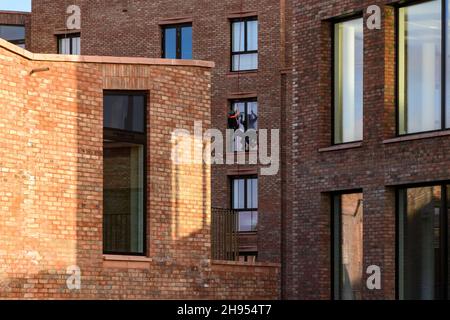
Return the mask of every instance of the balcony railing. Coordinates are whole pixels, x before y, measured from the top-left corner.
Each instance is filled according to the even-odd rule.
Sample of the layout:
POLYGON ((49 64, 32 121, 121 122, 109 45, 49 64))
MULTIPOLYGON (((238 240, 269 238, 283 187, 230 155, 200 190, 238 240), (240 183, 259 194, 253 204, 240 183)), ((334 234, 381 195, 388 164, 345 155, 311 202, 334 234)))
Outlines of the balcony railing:
POLYGON ((238 212, 228 209, 216 208, 212 208, 212 224, 211 228, 212 250, 212 258, 216 260, 238 261, 239 257, 238 228, 238 212))

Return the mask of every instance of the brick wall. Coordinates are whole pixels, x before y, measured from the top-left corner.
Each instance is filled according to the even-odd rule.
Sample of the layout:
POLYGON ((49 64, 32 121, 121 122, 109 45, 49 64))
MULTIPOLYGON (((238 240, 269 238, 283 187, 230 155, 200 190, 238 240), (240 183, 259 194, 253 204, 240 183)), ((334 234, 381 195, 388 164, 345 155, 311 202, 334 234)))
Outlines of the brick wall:
POLYGON ((388 1, 294 1, 293 63, 294 67, 293 79, 294 97, 292 108, 296 110, 291 124, 293 144, 292 157, 292 167, 293 182, 289 189, 289 196, 292 201, 288 227, 285 232, 293 249, 287 253, 286 264, 288 281, 286 288, 288 298, 313 299, 329 299, 331 292, 331 249, 330 192, 357 189, 362 189, 364 194, 363 270, 372 265, 380 265, 382 273, 382 289, 370 291, 366 287, 363 292, 363 299, 394 299, 396 278, 395 186, 433 181, 448 180, 450 176, 448 169, 450 137, 445 134, 417 135, 406 139, 395 139, 395 61, 394 12, 388 1), (331 24, 330 19, 352 13, 365 12, 367 7, 374 4, 380 5, 382 13, 382 30, 370 30, 364 27, 364 141, 360 144, 353 144, 338 148, 331 148, 332 83, 331 24))
MULTIPOLYGON (((194 59, 214 61, 216 66, 212 74, 212 127, 223 130, 227 127, 227 114, 230 100, 245 97, 257 97, 259 105, 259 129, 280 129, 283 125, 285 107, 279 102, 290 88, 286 83, 285 75, 291 64, 290 43, 291 0, 255 0, 209 1, 185 0, 171 1, 119 0, 112 1, 74 0, 69 3, 81 6, 81 53, 89 55, 135 56, 157 58, 161 57, 161 25, 183 21, 191 21, 193 26, 193 53, 194 59), (259 23, 259 71, 240 73, 239 81, 236 74, 230 73, 230 18, 241 15, 258 15, 259 23)), ((253 240, 253 246, 259 250, 259 261, 280 262, 281 228, 282 203, 281 199, 282 185, 282 175, 262 177, 259 182, 259 227, 257 241, 253 240)), ((66 24, 65 2, 52 0, 33 0, 31 51, 35 52, 56 53, 56 34, 64 29, 66 24)), ((230 176, 249 173, 253 174, 258 173, 258 166, 232 166, 214 165, 212 172, 212 204, 216 207, 229 208, 231 200, 229 181, 230 176)))
POLYGON ((150 298, 162 299, 175 298, 278 298, 279 265, 266 264, 250 265, 212 263, 210 249, 210 168, 205 165, 173 165, 170 159, 172 148, 171 132, 177 127, 192 130, 192 115, 203 121, 205 130, 210 126, 210 64, 203 62, 180 62, 145 59, 122 59, 94 57, 66 57, 55 55, 34 55, 0 39, 0 103, 4 106, 0 112, 0 180, 0 298, 67 298, 71 299, 150 298), (106 256, 102 253, 102 198, 103 89, 144 90, 149 92, 148 119, 148 196, 147 219, 148 248, 147 257, 106 256), (66 285, 67 277, 66 268, 72 264, 81 268, 81 290, 69 290, 66 285))

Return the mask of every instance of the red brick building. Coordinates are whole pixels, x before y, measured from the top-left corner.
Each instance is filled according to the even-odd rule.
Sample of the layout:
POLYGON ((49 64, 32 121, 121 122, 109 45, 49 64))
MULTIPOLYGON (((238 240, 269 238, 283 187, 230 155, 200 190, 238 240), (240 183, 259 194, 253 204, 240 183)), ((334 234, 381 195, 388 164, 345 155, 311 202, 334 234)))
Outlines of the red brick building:
POLYGON ((0 298, 62 298, 179 299, 196 298, 273 299, 278 297, 278 265, 260 264, 248 265, 237 262, 211 261, 210 167, 204 164, 174 164, 170 159, 176 143, 170 137, 175 128, 191 129, 190 118, 193 114, 205 124, 205 129, 210 126, 210 84, 212 63, 200 61, 179 61, 160 59, 69 56, 33 54, 0 39, 0 101, 3 106, 0 117, 1 145, 0 227, 0 298), (128 204, 135 207, 144 202, 145 209, 131 209, 131 219, 139 219, 133 212, 143 213, 143 222, 123 221, 111 229, 108 224, 121 216, 112 211, 106 216, 102 214, 104 206, 116 207, 128 204), (133 121, 117 122, 117 99, 130 96, 133 108, 126 111, 133 121), (143 155, 137 156, 140 124, 144 125, 143 155), (143 250, 144 255, 108 254, 104 252, 123 250, 127 252, 143 250), (122 233, 140 228, 144 238, 138 239, 122 233), (137 108, 140 101, 138 94, 147 96, 142 109, 137 108), (139 169, 146 184, 135 182, 139 169), (110 237, 102 236, 102 229, 111 231, 110 237), (124 123, 126 131, 116 131, 124 123))
POLYGON ((306 0, 201 2, 197 1, 153 2, 138 1, 72 1, 81 8, 81 30, 66 30, 67 3, 42 0, 34 0, 27 46, 34 52, 54 53, 58 52, 121 56, 189 58, 214 61, 216 65, 212 72, 212 97, 211 126, 224 130, 227 126, 227 113, 232 107, 240 108, 247 118, 243 124, 248 130, 252 113, 257 109, 257 129, 281 129, 281 169, 277 176, 260 176, 257 165, 213 165, 211 195, 212 207, 237 209, 243 213, 247 223, 240 234, 240 255, 242 260, 253 260, 255 255, 260 263, 281 263, 279 291, 284 299, 448 299, 449 242, 448 223, 449 143, 450 113, 447 76, 449 67, 447 42, 450 37, 444 13, 450 10, 449 0, 407 1, 312 1, 306 0), (239 204, 240 193, 248 194, 248 190, 257 194, 257 205, 239 204))
MULTIPOLYGON (((287 71, 290 64, 288 49, 289 34, 288 29, 290 16, 289 1, 233 1, 205 3, 193 0, 185 1, 152 1, 150 6, 146 0, 122 1, 73 1, 69 3, 62 1, 36 0, 32 2, 31 52, 58 53, 58 39, 79 37, 80 51, 82 55, 123 56, 158 58, 169 56, 171 36, 183 32, 190 33, 188 58, 215 61, 212 77, 212 127, 225 131, 227 127, 227 114, 232 107, 251 110, 257 114, 257 129, 280 129, 286 120, 282 103, 287 102, 287 71), (232 45, 233 25, 239 18, 245 21, 242 27, 242 51, 247 50, 247 36, 257 40, 251 52, 257 52, 256 64, 245 66, 244 58, 240 70, 233 70, 232 45), (66 12, 68 5, 78 5, 81 11, 81 30, 67 30, 66 23, 69 16, 66 12)), ((276 176, 260 176, 258 165, 214 165, 212 172, 212 205, 216 208, 231 208, 233 200, 232 188, 246 179, 256 180, 255 187, 257 195, 252 214, 243 213, 248 223, 242 227, 240 238, 240 249, 241 259, 269 262, 280 262, 282 202, 282 169, 276 176)), ((239 147, 240 153, 250 153, 239 147)), ((185 50, 178 45, 178 51, 185 50)))

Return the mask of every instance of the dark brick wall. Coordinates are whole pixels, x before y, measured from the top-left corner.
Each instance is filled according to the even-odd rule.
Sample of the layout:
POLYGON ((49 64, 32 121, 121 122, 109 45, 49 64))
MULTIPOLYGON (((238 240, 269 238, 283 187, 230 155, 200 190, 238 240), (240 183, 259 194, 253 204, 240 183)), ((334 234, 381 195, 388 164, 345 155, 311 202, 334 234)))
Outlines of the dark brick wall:
POLYGON ((0 24, 19 25, 23 25, 25 26, 26 34, 26 48, 29 48, 30 44, 29 39, 30 41, 31 23, 31 14, 29 13, 10 11, 0 11, 0 24))
POLYGON ((294 1, 293 64, 293 118, 290 124, 292 136, 292 162, 291 171, 293 178, 287 189, 292 205, 289 212, 287 227, 284 232, 291 249, 286 251, 286 275, 289 280, 285 282, 286 297, 305 299, 329 299, 331 290, 331 249, 330 192, 362 188, 364 194, 364 270, 371 265, 380 265, 382 273, 382 289, 373 291, 363 290, 363 299, 395 299, 395 186, 407 184, 450 179, 449 162, 450 137, 446 135, 414 135, 409 141, 389 140, 395 138, 395 46, 394 11, 387 1, 294 1), (350 145, 342 149, 330 149, 332 104, 331 41, 331 23, 328 19, 367 10, 368 5, 378 4, 382 10, 382 30, 364 29, 364 140, 361 145, 350 145))

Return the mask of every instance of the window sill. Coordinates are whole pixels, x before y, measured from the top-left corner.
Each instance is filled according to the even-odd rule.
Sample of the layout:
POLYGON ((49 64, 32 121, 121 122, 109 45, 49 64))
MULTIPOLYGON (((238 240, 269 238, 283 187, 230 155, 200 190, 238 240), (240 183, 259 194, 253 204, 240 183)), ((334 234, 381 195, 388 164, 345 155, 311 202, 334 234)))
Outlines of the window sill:
POLYGON ((359 148, 361 148, 363 143, 361 142, 355 142, 353 143, 349 143, 331 146, 331 147, 322 148, 317 151, 321 152, 329 152, 345 150, 359 148))
POLYGON ((244 267, 247 266, 258 267, 277 268, 281 267, 281 264, 277 263, 256 262, 250 262, 234 261, 216 260, 212 260, 212 265, 221 266, 240 266, 244 267))
POLYGON ((152 258, 141 256, 137 256, 115 255, 103 255, 103 267, 111 269, 117 268, 122 269, 150 269, 150 263, 153 261, 152 258))
POLYGON ((383 143, 386 144, 390 144, 403 142, 408 141, 413 141, 441 137, 450 136, 450 130, 446 130, 442 131, 423 133, 419 133, 410 135, 400 136, 395 138, 389 139, 384 140, 383 143))
POLYGON ((247 75, 256 75, 258 74, 258 70, 251 70, 247 71, 231 71, 226 74, 228 78, 229 77, 235 77, 247 75))

